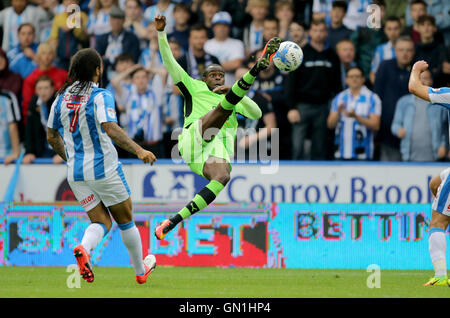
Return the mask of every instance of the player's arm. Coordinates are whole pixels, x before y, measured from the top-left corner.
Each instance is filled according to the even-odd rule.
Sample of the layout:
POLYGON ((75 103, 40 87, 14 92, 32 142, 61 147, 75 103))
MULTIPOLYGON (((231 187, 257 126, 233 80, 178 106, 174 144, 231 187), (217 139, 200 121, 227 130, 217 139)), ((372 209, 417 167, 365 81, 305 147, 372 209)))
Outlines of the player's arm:
POLYGON ((410 94, 411 93, 420 98, 425 100, 430 101, 429 93, 429 87, 422 84, 420 80, 420 74, 425 71, 428 67, 428 64, 424 61, 417 61, 413 66, 410 76, 408 86, 410 94))
POLYGON ((111 121, 109 122, 103 122, 101 125, 104 130, 109 137, 113 140, 113 142, 121 148, 137 156, 141 160, 145 163, 150 163, 152 166, 156 159, 153 153, 144 149, 128 137, 128 135, 124 132, 122 128, 118 126, 116 122, 111 121))
POLYGON ((49 144, 58 155, 65 161, 67 161, 66 153, 65 152, 64 143, 62 138, 58 131, 52 128, 48 127, 47 128, 47 140, 49 144))
POLYGON ((98 121, 106 133, 113 141, 117 145, 121 148, 135 155, 145 163, 149 163, 153 164, 156 159, 153 153, 144 149, 132 140, 125 132, 122 128, 118 126, 116 116, 114 99, 110 93, 106 91, 97 94, 94 100, 96 115, 98 121))
POLYGON ((159 48, 164 65, 167 69, 173 80, 175 84, 181 81, 186 72, 184 70, 178 63, 174 57, 171 50, 167 39, 167 35, 164 30, 166 25, 166 18, 162 15, 159 14, 155 16, 155 25, 158 32, 158 38, 159 48))
POLYGON ((247 96, 243 96, 245 97, 236 105, 236 112, 239 113, 248 118, 254 120, 261 118, 262 114, 262 112, 258 105, 251 99, 247 96))

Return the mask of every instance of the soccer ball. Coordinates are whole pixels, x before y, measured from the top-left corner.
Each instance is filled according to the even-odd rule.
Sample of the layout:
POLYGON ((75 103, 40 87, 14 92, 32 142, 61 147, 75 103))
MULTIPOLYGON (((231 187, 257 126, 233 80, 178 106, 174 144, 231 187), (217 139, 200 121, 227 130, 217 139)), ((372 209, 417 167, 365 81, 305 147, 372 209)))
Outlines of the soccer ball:
POLYGON ((287 72, 291 72, 297 69, 301 64, 303 60, 303 52, 299 45, 291 41, 285 41, 280 44, 280 46, 278 50, 273 57, 273 61, 275 65, 279 70, 287 72))

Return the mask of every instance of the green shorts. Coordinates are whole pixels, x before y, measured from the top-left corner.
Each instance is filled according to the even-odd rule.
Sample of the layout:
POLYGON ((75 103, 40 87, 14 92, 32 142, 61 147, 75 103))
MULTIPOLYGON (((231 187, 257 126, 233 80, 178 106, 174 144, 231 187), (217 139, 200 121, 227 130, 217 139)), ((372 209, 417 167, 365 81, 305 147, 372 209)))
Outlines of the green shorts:
POLYGON ((199 175, 204 177, 203 170, 204 165, 209 157, 215 157, 225 159, 229 164, 231 172, 230 156, 224 143, 224 138, 221 130, 210 142, 206 142, 202 137, 200 131, 200 119, 191 124, 188 128, 184 128, 182 133, 178 138, 178 147, 181 155, 192 171, 199 175))

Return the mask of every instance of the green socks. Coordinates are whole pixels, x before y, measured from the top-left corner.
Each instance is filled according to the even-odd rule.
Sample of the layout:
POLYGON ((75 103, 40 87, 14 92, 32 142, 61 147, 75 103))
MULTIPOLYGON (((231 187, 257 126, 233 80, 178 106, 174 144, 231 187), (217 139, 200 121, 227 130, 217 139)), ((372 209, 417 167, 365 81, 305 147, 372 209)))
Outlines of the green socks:
POLYGON ((195 195, 192 201, 191 201, 182 209, 174 216, 170 219, 175 225, 193 214, 203 209, 210 204, 223 189, 225 187, 221 183, 215 180, 211 180, 209 184, 195 195))
POLYGON ((254 81, 257 75, 252 75, 253 68, 245 74, 242 78, 233 85, 230 91, 226 94, 221 103, 222 108, 226 110, 233 110, 235 105, 244 97, 250 88, 254 81))

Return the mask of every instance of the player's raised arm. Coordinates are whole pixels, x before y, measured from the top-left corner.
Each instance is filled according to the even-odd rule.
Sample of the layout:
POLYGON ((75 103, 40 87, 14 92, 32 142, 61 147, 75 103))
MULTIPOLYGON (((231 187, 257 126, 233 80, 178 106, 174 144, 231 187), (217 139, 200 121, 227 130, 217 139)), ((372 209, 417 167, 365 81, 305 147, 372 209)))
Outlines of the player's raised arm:
POLYGON ((173 80, 175 84, 181 81, 186 72, 184 70, 178 63, 174 57, 172 53, 167 39, 167 35, 164 30, 166 25, 166 19, 164 15, 159 14, 155 16, 155 25, 158 32, 158 38, 159 48, 164 65, 167 69, 173 80))
POLYGON ((428 66, 428 64, 424 61, 417 61, 413 66, 410 76, 409 82, 408 84, 409 92, 420 98, 425 100, 430 101, 429 93, 429 87, 422 84, 420 80, 420 74, 426 70, 427 70, 428 66))

